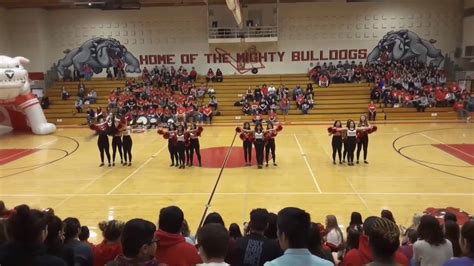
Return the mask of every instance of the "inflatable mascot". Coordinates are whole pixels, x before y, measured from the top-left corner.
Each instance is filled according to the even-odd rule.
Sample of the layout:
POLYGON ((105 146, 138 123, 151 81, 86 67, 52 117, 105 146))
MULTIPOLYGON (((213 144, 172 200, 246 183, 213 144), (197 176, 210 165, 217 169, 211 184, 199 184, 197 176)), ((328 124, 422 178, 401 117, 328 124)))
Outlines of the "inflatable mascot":
POLYGON ((21 57, 12 58, 0 55, 0 124, 10 127, 9 131, 12 130, 24 130, 31 128, 34 134, 43 135, 53 133, 56 129, 55 125, 47 122, 44 114, 37 97, 32 94, 30 88, 27 71, 24 69, 23 64, 30 63, 28 59, 21 57))

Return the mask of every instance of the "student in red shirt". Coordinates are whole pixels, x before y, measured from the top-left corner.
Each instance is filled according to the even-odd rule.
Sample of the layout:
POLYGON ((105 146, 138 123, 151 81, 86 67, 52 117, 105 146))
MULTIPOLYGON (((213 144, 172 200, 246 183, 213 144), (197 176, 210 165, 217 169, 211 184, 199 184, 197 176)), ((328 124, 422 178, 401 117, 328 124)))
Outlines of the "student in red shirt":
POLYGON ((211 125, 212 123, 212 118, 213 114, 212 116, 213 111, 211 106, 208 106, 203 109, 204 121, 206 121, 207 124, 207 120, 211 125))
POLYGON ((368 120, 371 121, 375 121, 376 119, 376 107, 373 101, 372 100, 368 106, 368 120))
POLYGON ((118 256, 122 254, 122 246, 120 240, 121 235, 124 225, 124 223, 116 220, 107 221, 109 222, 104 221, 98 224, 99 228, 102 232, 104 239, 101 243, 97 245, 93 248, 94 258, 94 266, 102 266, 113 260, 118 256))
POLYGON ((189 74, 188 76, 188 80, 190 81, 194 81, 195 82, 197 78, 197 72, 193 66, 192 69, 189 74))
POLYGON ((470 113, 465 109, 464 102, 461 100, 460 100, 455 103, 453 108, 455 112, 457 112, 459 116, 459 118, 464 119, 466 119, 468 122, 471 118, 470 113))

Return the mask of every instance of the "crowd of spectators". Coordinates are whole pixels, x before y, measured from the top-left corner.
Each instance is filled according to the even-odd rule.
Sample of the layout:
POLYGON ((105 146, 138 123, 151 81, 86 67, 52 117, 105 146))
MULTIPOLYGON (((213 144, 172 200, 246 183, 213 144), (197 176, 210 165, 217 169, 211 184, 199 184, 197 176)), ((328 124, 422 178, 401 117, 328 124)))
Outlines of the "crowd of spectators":
POLYGON ((86 266, 90 265, 127 266, 138 265, 285 265, 300 266, 323 265, 421 265, 470 266, 474 264, 474 219, 459 225, 455 214, 446 213, 443 220, 431 215, 424 215, 414 220, 414 224, 406 230, 401 229, 390 211, 383 210, 380 217, 371 216, 363 220, 360 213, 353 212, 344 234, 334 215, 328 215, 324 225, 313 220, 305 210, 292 207, 285 208, 275 214, 261 208, 250 211, 249 222, 244 224, 243 230, 233 222, 227 231, 223 217, 218 213, 214 212, 207 215, 195 236, 191 234, 183 212, 179 207, 173 206, 163 208, 159 211, 157 226, 152 222, 137 218, 124 222, 115 219, 98 223, 103 239, 97 246, 89 242, 89 229, 73 216, 61 220, 50 208, 42 211, 31 209, 26 205, 20 205, 9 211, 0 200, 0 265, 15 265, 50 266, 63 265, 86 266))
MULTIPOLYGON (((97 102, 97 92, 93 89, 92 89, 88 91, 84 83, 80 82, 78 86, 76 97, 74 105, 77 113, 82 113, 85 105, 89 105, 94 104, 97 102)), ((63 100, 67 100, 71 97, 64 85, 61 90, 61 99, 63 100)))

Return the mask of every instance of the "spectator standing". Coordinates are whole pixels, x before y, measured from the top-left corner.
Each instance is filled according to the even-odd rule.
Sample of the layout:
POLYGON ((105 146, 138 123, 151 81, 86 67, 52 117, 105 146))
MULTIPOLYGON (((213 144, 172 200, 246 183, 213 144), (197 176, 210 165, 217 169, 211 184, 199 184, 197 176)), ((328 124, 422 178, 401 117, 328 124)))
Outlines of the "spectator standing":
POLYGON ((371 121, 375 121, 376 119, 376 107, 373 101, 372 100, 368 106, 368 120, 371 121))
POLYGON ((229 240, 229 235, 226 229, 223 225, 216 223, 210 223, 203 226, 199 231, 198 237, 199 249, 199 253, 204 263, 197 265, 223 266, 230 265, 224 262, 228 250, 229 240))
POLYGON ((414 243, 414 262, 418 265, 425 266, 432 265, 442 265, 450 259, 453 255, 452 243, 449 240, 445 239, 439 222, 435 217, 428 215, 424 215, 421 219, 418 229, 419 240, 414 243))
POLYGON ((193 66, 191 70, 192 71, 190 71, 188 76, 188 80, 194 82, 197 80, 197 74, 198 76, 197 72, 193 66))
POLYGON ((219 68, 217 68, 215 76, 215 81, 218 82, 223 82, 223 74, 219 68))
POLYGON ((107 221, 109 222, 104 221, 98 224, 99 228, 103 234, 104 240, 93 248, 94 258, 94 266, 102 266, 115 259, 117 256, 122 254, 122 246, 120 241, 120 237, 124 226, 124 223, 116 220, 107 221))
POLYGON ((90 266, 94 265, 93 253, 92 249, 88 244, 81 241, 78 238, 81 228, 80 222, 77 218, 69 217, 63 221, 64 231, 64 247, 66 256, 66 260, 71 253, 73 257, 73 266, 90 266))
POLYGON ((463 226, 461 230, 461 236, 460 243, 463 257, 450 260, 445 263, 444 266, 470 266, 474 265, 474 221, 473 220, 466 222, 463 226))

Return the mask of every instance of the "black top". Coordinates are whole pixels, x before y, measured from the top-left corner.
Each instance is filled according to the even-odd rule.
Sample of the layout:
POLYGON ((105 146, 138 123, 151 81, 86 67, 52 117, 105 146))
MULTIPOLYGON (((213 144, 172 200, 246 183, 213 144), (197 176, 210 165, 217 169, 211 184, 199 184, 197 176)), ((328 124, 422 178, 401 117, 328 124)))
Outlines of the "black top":
POLYGON ((0 265, 5 266, 66 266, 66 263, 62 259, 55 256, 49 255, 46 252, 46 247, 41 244, 24 244, 19 242, 14 241, 4 244, 0 249, 0 265))
POLYGON ((80 265, 81 266, 93 266, 94 264, 93 253, 92 248, 86 243, 80 241, 76 239, 72 239, 66 242, 64 246, 64 253, 67 254, 73 254, 73 256, 74 266, 80 265))
POLYGON ((250 234, 241 238, 237 239, 234 249, 230 251, 233 254, 231 255, 232 261, 230 261, 230 265, 255 266, 260 266, 267 262, 277 258, 283 254, 283 253, 278 244, 277 240, 271 240, 262 235, 254 233, 250 233, 250 234))

